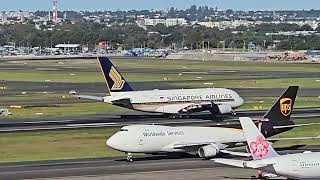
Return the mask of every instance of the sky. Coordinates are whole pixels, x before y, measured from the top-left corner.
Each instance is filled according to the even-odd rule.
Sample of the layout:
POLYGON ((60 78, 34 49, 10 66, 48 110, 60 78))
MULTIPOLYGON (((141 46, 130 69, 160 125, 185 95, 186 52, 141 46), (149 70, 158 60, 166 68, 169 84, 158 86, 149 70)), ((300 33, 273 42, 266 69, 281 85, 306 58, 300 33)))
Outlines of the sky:
MULTIPOLYGON (((78 11, 83 10, 95 11, 100 10, 130 10, 153 9, 166 10, 171 7, 175 7, 179 9, 184 9, 188 8, 192 5, 206 5, 210 7, 214 7, 218 6, 218 9, 227 10, 225 9, 244 10, 299 10, 306 9, 304 10, 316 9, 320 9, 320 0, 115 0, 58 0, 58 6, 59 10, 74 10, 78 11)), ((48 10, 52 5, 52 0, 0 0, 0 11, 17 10, 29 11, 44 10, 48 10)))

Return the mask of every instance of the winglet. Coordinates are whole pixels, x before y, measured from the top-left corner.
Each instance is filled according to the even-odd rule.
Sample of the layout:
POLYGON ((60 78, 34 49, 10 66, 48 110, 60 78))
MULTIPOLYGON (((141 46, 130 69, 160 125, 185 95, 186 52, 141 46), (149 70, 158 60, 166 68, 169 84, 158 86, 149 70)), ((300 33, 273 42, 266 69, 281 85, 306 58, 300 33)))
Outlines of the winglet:
POLYGON ((258 129, 250 117, 240 117, 240 122, 244 132, 249 148, 252 156, 254 160, 259 160, 273 157, 278 156, 277 152, 275 151, 271 145, 265 138, 261 132, 258 129))
POLYGON ((112 63, 107 57, 98 57, 99 63, 100 63, 101 71, 102 71, 108 88, 110 93, 115 92, 119 92, 134 91, 122 76, 112 63))

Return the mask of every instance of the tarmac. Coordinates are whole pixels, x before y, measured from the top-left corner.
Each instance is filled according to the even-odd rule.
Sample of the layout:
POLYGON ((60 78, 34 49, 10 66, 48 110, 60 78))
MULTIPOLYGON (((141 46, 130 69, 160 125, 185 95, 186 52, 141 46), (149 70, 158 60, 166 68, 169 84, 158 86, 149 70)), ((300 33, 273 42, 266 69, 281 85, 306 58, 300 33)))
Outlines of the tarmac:
MULTIPOLYGON (((248 169, 241 169, 219 164, 209 160, 191 156, 172 154, 170 155, 141 155, 135 156, 133 162, 127 162, 124 157, 102 158, 87 159, 67 160, 37 161, 33 162, 0 163, 0 179, 10 180, 23 179, 91 179, 95 180, 106 179, 152 179, 156 180, 161 179, 213 179, 250 179, 252 175, 255 175, 257 171, 248 169)), ((297 153, 305 151, 303 150, 314 151, 319 151, 319 147, 306 147, 303 149, 295 150, 295 147, 289 147, 285 150, 281 149, 276 149, 280 154, 297 153)), ((244 160, 250 160, 249 158, 237 157, 229 155, 223 155, 224 158, 232 158, 244 160)))
POLYGON ((33 162, 13 163, 4 163, 0 164, 0 179, 12 180, 19 179, 40 179, 44 178, 49 179, 156 179, 154 180, 161 179, 250 179, 251 176, 256 174, 256 170, 240 169, 231 167, 215 163, 212 161, 199 158, 177 157, 170 157, 163 155, 159 155, 155 156, 142 156, 136 157, 134 162, 128 163, 123 157, 88 159, 69 160, 47 161, 33 162))
MULTIPOLYGON (((117 114, 109 115, 94 115, 70 118, 64 117, 58 119, 38 120, 2 120, 0 123, 0 133, 15 132, 37 131, 60 130, 64 130, 96 128, 116 128, 128 125, 147 124, 178 126, 213 126, 218 127, 222 126, 233 127, 240 127, 238 117, 260 117, 264 115, 266 111, 256 110, 252 110, 248 111, 238 111, 236 115, 226 115, 214 116, 208 112, 204 112, 193 114, 191 114, 189 119, 172 119, 163 117, 161 114, 157 114, 138 112, 134 111, 116 115, 117 114)), ((293 120, 297 120, 301 118, 305 119, 320 118, 320 108, 301 108, 299 109, 294 109, 292 117, 293 120)))

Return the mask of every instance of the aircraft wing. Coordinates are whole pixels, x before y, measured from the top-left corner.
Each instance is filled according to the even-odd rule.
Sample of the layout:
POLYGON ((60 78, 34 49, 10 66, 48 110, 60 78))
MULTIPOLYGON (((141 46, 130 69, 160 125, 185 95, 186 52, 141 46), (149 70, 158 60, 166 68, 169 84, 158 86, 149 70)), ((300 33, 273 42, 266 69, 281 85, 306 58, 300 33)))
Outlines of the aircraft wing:
POLYGON ((191 106, 195 104, 193 103, 184 103, 180 104, 167 104, 162 106, 157 109, 158 112, 162 112, 171 114, 175 114, 178 113, 191 106))
POLYGON ((249 153, 239 152, 229 151, 224 149, 228 147, 228 144, 224 144, 207 141, 202 141, 204 142, 191 142, 175 143, 168 146, 169 149, 173 148, 174 149, 182 149, 186 151, 187 152, 197 151, 200 147, 208 145, 212 145, 218 149, 220 153, 233 155, 236 156, 247 157, 251 157, 251 154, 249 153))
POLYGON ((92 100, 103 101, 103 97, 94 96, 86 95, 75 95, 75 97, 78 97, 80 99, 88 99, 92 100))
POLYGON ((113 103, 111 104, 118 104, 127 105, 131 104, 131 99, 129 98, 121 98, 123 99, 118 99, 110 101, 113 103))
POLYGON ((295 140, 309 140, 320 139, 320 136, 315 136, 317 137, 304 137, 290 138, 273 138, 267 139, 268 141, 273 142, 280 141, 295 140))
MULTIPOLYGON (((181 143, 176 143, 171 146, 175 149, 180 149, 187 148, 196 147, 196 148, 207 145, 211 144, 215 144, 217 143, 211 142, 185 142, 181 143)), ((227 145, 217 144, 218 146, 219 148, 224 149, 226 146, 227 145)))
POLYGON ((272 128, 277 129, 289 128, 300 127, 307 126, 320 125, 320 123, 310 123, 306 124, 301 124, 289 125, 279 126, 275 126, 272 128))
POLYGON ((250 153, 238 152, 225 150, 221 150, 219 151, 225 154, 228 154, 236 156, 247 157, 251 157, 251 154, 250 153))
POLYGON ((211 160, 217 163, 233 166, 243 168, 251 168, 255 169, 271 166, 274 164, 267 164, 259 162, 249 161, 236 160, 232 159, 220 158, 211 159, 211 160))
POLYGON ((243 168, 246 166, 244 166, 246 162, 247 161, 237 160, 222 158, 217 158, 215 159, 210 159, 213 161, 217 163, 228 165, 238 167, 243 168))

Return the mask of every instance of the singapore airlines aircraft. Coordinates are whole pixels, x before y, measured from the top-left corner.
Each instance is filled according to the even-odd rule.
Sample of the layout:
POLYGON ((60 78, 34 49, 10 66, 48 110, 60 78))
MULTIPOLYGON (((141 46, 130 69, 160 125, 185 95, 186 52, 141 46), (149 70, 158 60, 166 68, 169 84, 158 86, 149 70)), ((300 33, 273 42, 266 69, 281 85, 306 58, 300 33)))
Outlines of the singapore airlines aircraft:
POLYGON ((104 75, 108 89, 111 96, 99 97, 82 95, 76 96, 80 98, 98 100, 118 106, 140 111, 161 113, 174 118, 183 115, 188 115, 194 112, 199 112, 208 110, 214 114, 224 114, 233 113, 233 110, 242 105, 244 101, 237 93, 229 89, 219 88, 209 88, 187 89, 157 90, 134 91, 107 57, 99 57, 98 59, 100 63, 101 69, 104 75))
POLYGON ((213 159, 215 162, 229 165, 244 168, 250 168, 257 169, 264 172, 270 173, 274 175, 278 175, 294 179, 320 179, 320 152, 315 153, 309 152, 294 154, 284 155, 282 156, 278 155, 271 145, 265 138, 257 128, 251 119, 251 118, 242 117, 240 120, 253 160, 251 161, 246 161, 226 159, 213 159))
MULTIPOLYGON (((134 125, 132 126, 125 126, 107 140, 106 143, 111 148, 127 153, 127 160, 132 161, 132 153, 141 153, 152 154, 178 152, 196 155, 197 154, 201 157, 210 158, 208 157, 213 157, 220 153, 235 154, 233 155, 251 156, 247 153, 238 153, 225 150, 225 148, 243 145, 246 140, 242 130, 240 129, 217 127, 174 127, 154 125, 134 125)), ((293 123, 290 119, 298 88, 297 86, 292 86, 287 89, 279 99, 265 115, 263 118, 258 120, 258 123, 261 130, 265 135, 270 136, 292 129, 293 123)))

